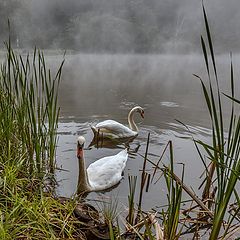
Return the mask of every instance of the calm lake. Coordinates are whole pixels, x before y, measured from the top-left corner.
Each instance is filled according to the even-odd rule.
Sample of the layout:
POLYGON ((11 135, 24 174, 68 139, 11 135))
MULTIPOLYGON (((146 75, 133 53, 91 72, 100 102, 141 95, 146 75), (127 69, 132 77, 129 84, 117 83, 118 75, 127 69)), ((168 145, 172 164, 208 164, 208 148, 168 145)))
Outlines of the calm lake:
MULTIPOLYGON (((86 138, 85 158, 87 166, 98 159, 119 152, 123 145, 98 147, 94 146, 87 148, 93 137, 90 125, 106 119, 113 119, 127 125, 127 116, 129 111, 133 106, 140 105, 145 109, 145 116, 143 120, 136 114, 135 119, 140 130, 138 136, 130 145, 130 150, 136 153, 131 153, 121 183, 115 188, 108 192, 92 193, 86 197, 91 200, 98 199, 117 198, 120 208, 124 209, 127 204, 127 196, 129 191, 128 180, 128 175, 138 176, 138 187, 141 179, 141 172, 146 145, 148 133, 150 133, 149 159, 154 162, 158 161, 168 141, 173 141, 174 157, 176 174, 181 177, 183 163, 185 168, 184 182, 199 194, 198 187, 203 180, 199 178, 204 168, 191 139, 191 134, 177 120, 189 126, 194 138, 210 142, 211 131, 209 117, 205 103, 200 82, 193 74, 197 74, 207 81, 204 65, 204 61, 202 55, 102 55, 76 54, 74 55, 66 55, 59 95, 59 103, 61 108, 58 135, 57 162, 59 169, 56 175, 58 183, 57 191, 59 195, 70 197, 76 193, 78 174, 78 160, 76 156, 76 142, 77 136, 82 135, 86 138)), ((143 193, 143 208, 147 210, 154 208, 158 210, 159 206, 166 204, 166 186, 163 178, 157 181, 161 175, 160 171, 155 177, 147 192, 143 193)), ((223 92, 229 93, 229 70, 230 61, 228 56, 218 56, 218 62, 220 85, 223 92)), ((59 57, 49 55, 48 60, 57 64, 61 61, 59 57)), ((149 173, 153 173, 153 166, 147 162, 147 169, 149 173)), ((169 161, 168 151, 162 161, 167 165, 169 161)), ((138 190, 135 197, 138 202, 138 190)), ((238 58, 234 60, 240 62, 238 58)))

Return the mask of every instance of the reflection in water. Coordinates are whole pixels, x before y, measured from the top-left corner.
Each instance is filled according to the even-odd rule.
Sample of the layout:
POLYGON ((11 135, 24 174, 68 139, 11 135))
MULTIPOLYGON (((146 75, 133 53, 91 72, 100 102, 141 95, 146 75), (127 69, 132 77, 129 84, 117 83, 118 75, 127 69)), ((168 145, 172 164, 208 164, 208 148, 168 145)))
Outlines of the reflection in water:
MULTIPOLYGON (((202 58, 196 55, 93 55, 77 55, 67 56, 59 95, 61 114, 59 126, 59 137, 57 153, 57 163, 59 167, 68 171, 57 171, 57 179, 59 183, 58 194, 69 197, 76 192, 78 179, 78 162, 75 152, 76 137, 82 134, 90 144, 85 153, 87 166, 102 157, 115 154, 127 144, 131 153, 124 174, 124 178, 118 186, 110 192, 101 194, 117 196, 121 204, 125 205, 127 201, 128 187, 128 175, 140 176, 143 162, 142 156, 145 152, 147 136, 150 131, 149 159, 156 163, 169 140, 173 141, 174 157, 176 174, 181 176, 181 168, 178 163, 185 163, 185 183, 196 190, 200 182, 198 178, 203 168, 201 162, 192 142, 191 135, 198 139, 208 142, 211 133, 208 128, 209 118, 201 90, 200 82, 191 75, 194 73, 204 77, 202 63, 202 58), (143 124, 138 118, 139 133, 136 138, 128 142, 112 142, 94 139, 90 126, 106 119, 113 119, 127 125, 126 116, 131 108, 140 104, 146 112, 143 124), (185 127, 179 124, 175 119, 187 124, 192 133, 190 134, 185 127)), ((148 209, 154 206, 164 205, 166 200, 166 191, 164 183, 160 181, 150 186, 149 191, 143 195, 143 207, 148 209)), ((224 73, 221 77, 225 80, 226 64, 222 59, 219 64, 224 73)), ((91 193, 87 196, 95 200, 99 195, 95 193, 91 193)), ((150 174, 153 169, 152 165, 147 163, 147 170, 150 174)), ((166 165, 170 162, 167 154, 163 160, 166 165)), ((219 82, 224 92, 226 82, 219 82)))
POLYGON ((125 138, 111 139, 107 137, 106 137, 102 134, 96 133, 98 134, 94 134, 94 136, 91 142, 88 147, 90 147, 89 148, 93 146, 97 148, 122 148, 123 145, 125 149, 130 147, 129 144, 130 143, 136 138, 136 137, 137 136, 125 138))
POLYGON ((123 149, 127 148, 130 157, 135 156, 136 156, 141 145, 139 143, 133 148, 131 148, 131 144, 134 140, 137 137, 127 138, 111 139, 104 137, 102 136, 104 135, 98 136, 99 135, 95 136, 95 134, 91 142, 88 147, 89 151, 93 146, 98 149, 101 148, 119 149, 123 149))

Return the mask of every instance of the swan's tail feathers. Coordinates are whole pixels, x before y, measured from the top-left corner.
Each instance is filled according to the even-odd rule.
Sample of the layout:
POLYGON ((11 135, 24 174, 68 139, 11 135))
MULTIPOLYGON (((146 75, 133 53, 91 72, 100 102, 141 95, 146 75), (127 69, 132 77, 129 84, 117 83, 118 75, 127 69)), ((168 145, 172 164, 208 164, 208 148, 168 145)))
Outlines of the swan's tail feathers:
POLYGON ((90 126, 92 130, 94 134, 95 133, 97 132, 97 128, 95 126, 91 125, 90 126))
POLYGON ((117 154, 128 157, 128 149, 126 148, 124 149, 117 154))
POLYGON ((94 139, 96 140, 99 139, 99 129, 98 129, 94 126, 90 125, 90 126, 92 130, 94 135, 94 139))
POLYGON ((126 147, 125 149, 119 152, 118 155, 120 158, 122 162, 123 166, 122 167, 122 171, 123 171, 126 165, 126 163, 128 159, 128 151, 126 147))
POLYGON ((94 135, 98 133, 98 131, 96 127, 91 125, 90 126, 91 128, 94 134, 94 135))

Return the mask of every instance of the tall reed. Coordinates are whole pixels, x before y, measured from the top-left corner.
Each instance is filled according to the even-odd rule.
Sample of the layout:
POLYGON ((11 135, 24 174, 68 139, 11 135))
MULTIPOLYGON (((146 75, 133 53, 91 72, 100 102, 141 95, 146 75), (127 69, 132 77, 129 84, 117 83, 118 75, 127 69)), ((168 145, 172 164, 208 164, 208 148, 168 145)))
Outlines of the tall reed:
MULTIPOLYGON (((234 78, 234 72, 232 62, 232 60, 230 66, 230 80, 231 92, 230 96, 231 100, 230 118, 229 122, 225 121, 223 117, 223 109, 222 104, 223 100, 219 84, 219 80, 217 68, 211 34, 207 16, 205 9, 203 4, 203 12, 207 41, 204 40, 202 35, 201 40, 202 47, 208 78, 208 85, 201 78, 197 76, 201 81, 202 87, 211 121, 212 129, 212 141, 211 145, 198 141, 205 150, 210 160, 216 165, 217 194, 215 201, 215 205, 212 228, 210 236, 210 240, 217 239, 222 228, 225 215, 230 201, 234 194, 239 198, 236 188, 236 184, 239 180, 240 170, 240 116, 236 112, 234 104, 235 93, 234 78)), ((232 222, 232 219, 228 221, 232 222)))
POLYGON ((42 191, 44 187, 44 183, 43 179, 46 173, 54 173, 55 163, 55 153, 57 137, 57 127, 59 111, 57 100, 58 88, 62 70, 63 62, 61 64, 54 77, 46 65, 43 53, 35 49, 33 55, 22 56, 15 53, 11 47, 11 42, 6 43, 6 60, 1 64, 0 71, 0 180, 0 239, 74 239, 78 238, 83 239, 83 235, 80 230, 81 222, 74 216, 73 212, 76 206, 76 201, 65 201, 65 204, 53 197, 50 192, 42 191))
MULTIPOLYGON (((171 141, 169 141, 170 162, 170 166, 169 167, 165 166, 164 171, 164 175, 167 188, 168 192, 167 196, 168 202, 168 207, 166 212, 163 212, 164 237, 169 240, 171 240, 178 239, 181 233, 181 229, 178 233, 179 220, 180 218, 180 210, 182 199, 182 186, 176 182, 173 176, 174 172, 174 161, 173 150, 173 146, 171 141)), ((182 177, 182 183, 183 181, 184 171, 183 170, 182 177)))
POLYGON ((32 57, 28 55, 24 57, 15 53, 11 47, 11 42, 6 43, 7 54, 6 61, 1 65, 0 74, 0 122, 1 126, 0 133, 1 142, 3 143, 2 148, 2 157, 7 156, 5 151, 11 150, 13 154, 20 153, 25 156, 26 165, 26 169, 30 175, 41 174, 47 171, 53 173, 55 165, 56 133, 59 113, 59 109, 57 99, 58 88, 62 70, 63 62, 61 64, 56 74, 53 79, 49 69, 47 69, 43 53, 35 49, 32 57))
POLYGON ((135 201, 135 195, 137 180, 137 176, 130 176, 132 175, 128 176, 129 186, 128 204, 128 215, 127 219, 128 223, 132 225, 134 224, 135 212, 135 207, 134 209, 135 201))

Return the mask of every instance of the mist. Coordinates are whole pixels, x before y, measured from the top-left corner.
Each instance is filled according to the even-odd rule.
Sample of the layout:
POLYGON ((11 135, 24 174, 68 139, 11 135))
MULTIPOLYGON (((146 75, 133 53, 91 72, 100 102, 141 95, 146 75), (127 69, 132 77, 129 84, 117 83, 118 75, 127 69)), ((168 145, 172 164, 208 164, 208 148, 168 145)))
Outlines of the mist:
MULTIPOLYGON (((203 32, 203 18, 202 13, 201 0, 110 0, 67 0, 0 0, 0 12, 1 16, 0 23, 1 30, 0 35, 0 39, 1 49, 3 46, 3 42, 8 39, 8 26, 7 21, 10 20, 11 28, 11 37, 13 46, 24 49, 36 46, 39 48, 50 49, 70 49, 76 51, 87 53, 170 53, 191 53, 200 51, 200 36, 203 32)), ((238 0, 204 0, 208 15, 214 40, 217 43, 215 48, 218 53, 239 52, 240 48, 240 30, 238 24, 240 16, 239 8, 240 4, 238 0)))

